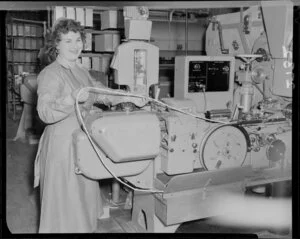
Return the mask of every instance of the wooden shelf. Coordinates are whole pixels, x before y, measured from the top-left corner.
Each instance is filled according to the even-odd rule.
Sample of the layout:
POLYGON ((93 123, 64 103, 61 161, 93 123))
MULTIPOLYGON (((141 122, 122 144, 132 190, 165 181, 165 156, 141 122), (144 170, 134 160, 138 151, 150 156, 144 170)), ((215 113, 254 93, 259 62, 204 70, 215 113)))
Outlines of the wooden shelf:
POLYGON ((96 52, 98 53, 89 52, 91 53, 87 52, 82 52, 80 56, 81 57, 97 57, 107 54, 112 54, 115 52, 96 52))
POLYGON ((97 30, 89 29, 85 29, 86 34, 87 33, 98 34, 110 34, 108 33, 113 34, 120 33, 118 32, 122 29, 113 29, 109 30, 111 29, 103 30, 97 30))
POLYGON ((6 35, 6 39, 8 40, 12 40, 14 38, 40 38, 44 39, 44 37, 42 36, 27 36, 23 35, 25 36, 19 35, 14 36, 10 35, 6 35))
POLYGON ((28 62, 21 62, 17 61, 11 62, 13 61, 7 61, 7 64, 13 65, 14 64, 19 64, 17 65, 22 64, 26 64, 35 65, 39 63, 36 62, 32 62, 34 61, 28 62))
POLYGON ((175 66, 175 64, 159 64, 159 67, 166 68, 174 68, 175 66))
POLYGON ((41 49, 30 49, 16 48, 8 48, 6 49, 15 51, 17 50, 22 51, 38 51, 41 49))

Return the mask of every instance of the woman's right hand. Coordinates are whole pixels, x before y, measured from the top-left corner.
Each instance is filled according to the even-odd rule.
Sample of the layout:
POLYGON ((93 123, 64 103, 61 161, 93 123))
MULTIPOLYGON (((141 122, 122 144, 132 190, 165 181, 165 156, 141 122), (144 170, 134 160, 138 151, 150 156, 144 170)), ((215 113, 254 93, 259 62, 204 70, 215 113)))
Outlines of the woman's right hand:
POLYGON ((72 92, 72 96, 75 101, 77 96, 77 95, 79 92, 81 90, 78 100, 81 103, 85 102, 85 100, 86 102, 89 96, 89 93, 87 89, 83 89, 82 91, 81 89, 83 88, 79 88, 79 89, 77 89, 72 92))

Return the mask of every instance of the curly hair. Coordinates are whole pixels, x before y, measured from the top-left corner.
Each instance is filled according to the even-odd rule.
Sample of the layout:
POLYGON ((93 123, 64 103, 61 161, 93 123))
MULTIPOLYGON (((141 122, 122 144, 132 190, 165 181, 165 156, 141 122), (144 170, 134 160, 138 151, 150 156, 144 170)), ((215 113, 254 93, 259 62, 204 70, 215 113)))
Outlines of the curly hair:
POLYGON ((46 34, 45 37, 45 42, 44 46, 45 50, 43 53, 47 57, 48 61, 47 63, 49 64, 55 60, 57 55, 56 48, 57 43, 61 40, 61 34, 66 34, 71 31, 80 33, 83 44, 85 44, 86 37, 85 34, 84 27, 81 26, 80 23, 72 19, 63 18, 56 21, 58 22, 53 24, 55 24, 52 28, 52 30, 48 29, 46 34))
POLYGON ((51 39, 55 45, 61 40, 61 34, 66 34, 71 31, 76 33, 79 32, 81 36, 83 43, 85 43, 85 38, 86 40, 85 34, 84 27, 80 25, 80 22, 70 19, 65 18, 60 20, 53 26, 53 30, 51 35, 51 39))

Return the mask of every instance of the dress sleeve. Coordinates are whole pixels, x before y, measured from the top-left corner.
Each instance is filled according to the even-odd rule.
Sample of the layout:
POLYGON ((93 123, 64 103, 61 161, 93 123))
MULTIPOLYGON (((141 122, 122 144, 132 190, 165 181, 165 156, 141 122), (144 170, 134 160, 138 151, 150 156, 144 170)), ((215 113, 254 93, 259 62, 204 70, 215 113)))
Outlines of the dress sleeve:
POLYGON ((74 100, 71 95, 64 95, 64 83, 60 77, 58 73, 50 69, 46 69, 40 73, 38 77, 38 88, 37 92, 38 96, 37 110, 41 120, 48 124, 55 123, 60 121, 64 119, 69 115, 75 110, 74 105, 74 100))

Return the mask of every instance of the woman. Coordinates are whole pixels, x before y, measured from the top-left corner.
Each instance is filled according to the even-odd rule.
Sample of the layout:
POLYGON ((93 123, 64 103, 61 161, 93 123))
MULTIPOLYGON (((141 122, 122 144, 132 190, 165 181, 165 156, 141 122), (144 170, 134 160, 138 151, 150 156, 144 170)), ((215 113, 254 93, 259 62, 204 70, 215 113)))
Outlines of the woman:
MULTIPOLYGON (((74 163, 74 150, 72 142, 72 134, 75 130, 80 128, 75 111, 75 98, 80 88, 87 86, 93 86, 93 82, 87 70, 83 68, 76 62, 82 51, 85 38, 84 31, 79 22, 69 19, 61 19, 53 26, 52 38, 58 54, 55 61, 43 69, 38 78, 38 100, 37 109, 40 117, 47 125, 41 138, 37 156, 35 163, 35 187, 40 184, 41 208, 39 233, 58 233, 95 232, 97 228, 97 217, 101 216, 102 212, 102 208, 99 185, 97 181, 91 180, 82 175, 75 174, 74 163)), ((85 92, 79 97, 79 102, 85 102, 88 98, 89 93, 85 92)), ((119 103, 119 99, 114 103, 119 103)), ((138 102, 143 104, 146 102, 138 102)))

